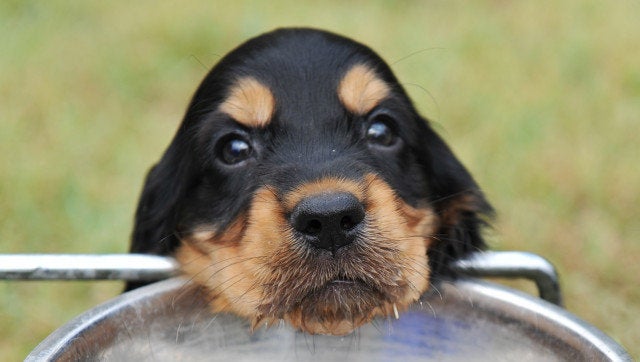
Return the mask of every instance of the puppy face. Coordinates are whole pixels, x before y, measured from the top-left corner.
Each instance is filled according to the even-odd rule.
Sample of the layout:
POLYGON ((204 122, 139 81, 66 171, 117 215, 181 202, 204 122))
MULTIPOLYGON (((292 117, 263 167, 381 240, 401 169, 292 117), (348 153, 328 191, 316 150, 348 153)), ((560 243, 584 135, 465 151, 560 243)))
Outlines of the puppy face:
POLYGON ((417 112, 386 64, 369 48, 337 35, 310 29, 282 29, 252 39, 228 54, 211 70, 197 90, 176 135, 160 162, 150 171, 138 208, 131 252, 176 255, 185 273, 208 290, 214 312, 228 311, 250 319, 254 325, 282 320, 308 333, 345 334, 377 316, 395 316, 427 290, 434 279, 446 274, 448 262, 484 245, 481 238, 482 215, 491 211, 471 176, 417 112))

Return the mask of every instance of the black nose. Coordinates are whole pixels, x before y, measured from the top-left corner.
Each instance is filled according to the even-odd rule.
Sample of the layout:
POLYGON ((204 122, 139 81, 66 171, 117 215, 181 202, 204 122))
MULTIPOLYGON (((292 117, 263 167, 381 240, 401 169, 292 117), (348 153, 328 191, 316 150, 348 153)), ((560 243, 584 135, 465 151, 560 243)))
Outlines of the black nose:
POLYGON ((344 192, 315 195, 302 199, 295 207, 291 215, 291 223, 293 227, 305 241, 314 247, 328 250, 334 252, 338 249, 351 243, 355 240, 365 215, 364 207, 353 194, 344 192))

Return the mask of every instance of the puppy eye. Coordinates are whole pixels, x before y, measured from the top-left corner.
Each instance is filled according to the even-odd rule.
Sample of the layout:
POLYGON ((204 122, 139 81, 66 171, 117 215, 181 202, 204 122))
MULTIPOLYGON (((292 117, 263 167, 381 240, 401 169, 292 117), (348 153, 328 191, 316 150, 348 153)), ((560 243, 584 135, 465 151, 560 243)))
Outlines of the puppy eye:
POLYGON ((393 129, 391 125, 393 121, 389 116, 385 115, 377 115, 372 121, 369 125, 366 131, 366 139, 371 143, 377 145, 384 146, 388 147, 394 145, 397 139, 397 136, 393 129))
POLYGON ((251 157, 253 153, 253 149, 249 143, 245 139, 235 136, 230 138, 223 142, 223 144, 220 150, 220 157, 223 162, 230 165, 237 164, 251 157))

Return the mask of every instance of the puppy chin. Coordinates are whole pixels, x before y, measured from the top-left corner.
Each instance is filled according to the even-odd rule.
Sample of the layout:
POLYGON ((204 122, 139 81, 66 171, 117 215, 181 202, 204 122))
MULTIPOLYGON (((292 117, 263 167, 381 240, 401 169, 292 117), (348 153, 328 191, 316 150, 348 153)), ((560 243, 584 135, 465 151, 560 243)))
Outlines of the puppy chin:
POLYGON ((350 333, 363 324, 368 322, 382 312, 379 305, 383 295, 364 283, 357 281, 336 280, 328 283, 323 287, 311 293, 303 299, 293 312, 287 313, 284 318, 292 327, 311 334, 344 335, 350 333))
POLYGON ((334 320, 320 321, 318 320, 306 321, 295 318, 295 316, 292 316, 285 319, 290 325, 299 330, 311 334, 341 336, 349 334, 362 325, 370 321, 374 317, 365 318, 361 318, 357 320, 334 320))
POLYGON ((320 301, 313 304, 304 305, 284 317, 285 321, 294 328, 307 333, 312 334, 330 335, 339 336, 350 334, 363 325, 378 317, 393 317, 398 318, 399 307, 401 311, 407 308, 401 304, 387 302, 381 303, 377 300, 375 305, 372 304, 373 299, 363 299, 361 303, 351 302, 355 304, 350 305, 329 303, 320 301), (346 314, 345 311, 350 312, 351 310, 352 314, 346 314))

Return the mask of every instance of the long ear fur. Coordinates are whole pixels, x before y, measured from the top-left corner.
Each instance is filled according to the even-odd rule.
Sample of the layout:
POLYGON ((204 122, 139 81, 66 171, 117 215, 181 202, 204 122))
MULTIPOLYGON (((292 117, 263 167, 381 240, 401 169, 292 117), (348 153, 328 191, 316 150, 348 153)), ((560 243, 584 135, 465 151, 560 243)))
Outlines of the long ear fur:
MULTIPOLYGON (((184 156, 181 145, 177 136, 158 163, 148 172, 135 215, 134 226, 131 239, 130 253, 137 253, 163 255, 169 255, 179 245, 179 241, 175 234, 176 212, 178 204, 186 189, 189 181, 190 159, 184 156)), ((147 283, 127 283, 125 290, 132 290, 147 283)))
POLYGON ((431 200, 440 218, 440 225, 435 237, 435 241, 428 253, 433 276, 451 275, 452 273, 448 266, 451 261, 458 259, 472 252, 484 249, 486 245, 482 235, 482 229, 487 226, 494 213, 493 208, 486 200, 482 192, 473 178, 442 139, 432 130, 428 128, 429 133, 427 151, 427 167, 432 195, 431 200))

